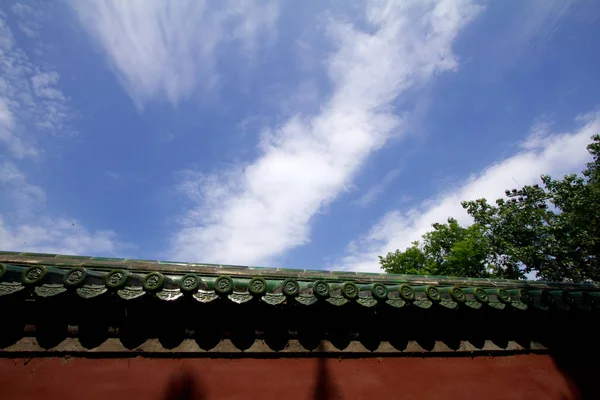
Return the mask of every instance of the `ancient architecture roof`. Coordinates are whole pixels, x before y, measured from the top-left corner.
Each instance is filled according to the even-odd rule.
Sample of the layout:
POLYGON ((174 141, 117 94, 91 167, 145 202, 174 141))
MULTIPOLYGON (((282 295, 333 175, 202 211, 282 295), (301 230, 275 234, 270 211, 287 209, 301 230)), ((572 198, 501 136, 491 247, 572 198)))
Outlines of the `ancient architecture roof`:
POLYGON ((451 310, 463 308, 478 310, 494 309, 498 310, 591 311, 600 306, 600 287, 592 284, 555 283, 534 281, 383 274, 336 271, 306 270, 203 264, 175 262, 12 252, 0 252, 0 297, 26 293, 43 298, 69 293, 87 299, 102 296, 118 296, 126 301, 147 296, 169 302, 185 297, 194 299, 201 303, 209 303, 219 299, 235 303, 262 302, 271 305, 296 303, 308 306, 323 303, 339 306, 355 303, 365 307, 389 307, 393 308, 414 307, 422 309, 437 308, 451 310))
POLYGON ((198 356, 204 355, 250 356, 271 353, 276 357, 321 354, 339 356, 392 356, 416 354, 481 354, 521 352, 543 352, 574 342, 588 349, 595 341, 594 330, 580 327, 593 326, 600 313, 600 287, 596 285, 502 280, 269 268, 11 252, 0 252, 0 308, 2 315, 0 334, 0 355, 28 354, 45 357, 53 354, 127 356, 198 356))

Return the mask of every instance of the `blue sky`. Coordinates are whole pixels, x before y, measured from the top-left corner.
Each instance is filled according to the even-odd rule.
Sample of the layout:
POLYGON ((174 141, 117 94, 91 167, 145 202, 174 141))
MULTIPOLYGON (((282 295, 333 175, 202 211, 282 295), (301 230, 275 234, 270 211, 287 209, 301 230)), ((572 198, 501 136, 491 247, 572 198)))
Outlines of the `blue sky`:
POLYGON ((579 171, 588 159, 585 147, 591 135, 600 131, 600 47, 600 6, 594 0, 570 1, 534 0, 523 2, 458 0, 426 1, 278 1, 70 1, 8 1, 0 3, 0 249, 314 269, 379 270, 377 256, 406 246, 429 229, 432 224, 454 216, 467 225, 470 221, 460 206, 460 200, 502 197, 505 188, 538 182, 540 174, 560 175, 579 171))

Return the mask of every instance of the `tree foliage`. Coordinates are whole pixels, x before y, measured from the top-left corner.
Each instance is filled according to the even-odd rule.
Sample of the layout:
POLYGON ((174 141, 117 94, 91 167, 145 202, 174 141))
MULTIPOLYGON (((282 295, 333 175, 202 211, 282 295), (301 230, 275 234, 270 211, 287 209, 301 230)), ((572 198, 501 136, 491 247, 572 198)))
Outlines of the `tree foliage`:
POLYGON ((595 135, 587 148, 593 158, 580 175, 572 174, 557 180, 549 176, 541 176, 542 185, 525 186, 519 190, 506 191, 507 199, 499 199, 492 205, 485 199, 461 202, 462 206, 473 219, 474 223, 466 227, 460 226, 455 218, 449 218, 447 224, 433 224, 433 230, 423 235, 422 240, 414 243, 404 251, 397 250, 379 258, 382 268, 389 273, 421 274, 450 276, 495 277, 518 279, 534 271, 539 279, 558 281, 600 281, 600 166, 600 135, 595 135))

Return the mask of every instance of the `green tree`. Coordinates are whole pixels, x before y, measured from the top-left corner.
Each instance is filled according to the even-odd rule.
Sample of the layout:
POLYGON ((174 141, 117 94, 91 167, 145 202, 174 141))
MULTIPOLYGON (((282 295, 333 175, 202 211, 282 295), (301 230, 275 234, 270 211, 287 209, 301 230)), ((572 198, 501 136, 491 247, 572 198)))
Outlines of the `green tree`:
POLYGON ((423 237, 422 243, 415 242, 403 252, 399 250, 389 253, 384 257, 379 257, 383 269, 389 273, 440 275, 457 275, 477 277, 488 277, 490 273, 487 261, 488 253, 488 241, 479 225, 475 224, 468 227, 461 227, 455 219, 450 218, 446 224, 433 224, 433 231, 426 233, 423 237))
POLYGON ((595 135, 592 142, 587 148, 593 158, 581 175, 572 174, 556 180, 549 176, 541 176, 542 185, 526 186, 519 190, 505 191, 509 199, 497 199, 494 206, 484 199, 462 202, 463 206, 473 219, 475 224, 463 228, 451 217, 446 224, 434 224, 432 231, 423 235, 422 243, 416 242, 403 252, 398 250, 380 258, 381 267, 389 273, 407 273, 483 277, 489 276, 515 279, 522 278, 527 273, 535 272, 540 279, 558 281, 600 281, 600 171, 600 135, 595 135))

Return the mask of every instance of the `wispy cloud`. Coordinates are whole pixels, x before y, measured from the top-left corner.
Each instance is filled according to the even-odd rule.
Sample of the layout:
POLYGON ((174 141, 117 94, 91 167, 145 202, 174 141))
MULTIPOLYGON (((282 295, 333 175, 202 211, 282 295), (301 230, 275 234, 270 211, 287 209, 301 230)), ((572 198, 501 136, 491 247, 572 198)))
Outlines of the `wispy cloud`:
POLYGON ((5 98, 0 98, 0 143, 7 147, 10 153, 19 158, 31 156, 36 156, 39 154, 39 150, 32 145, 21 138, 16 129, 16 124, 14 115, 9 107, 11 103, 5 98))
POLYGON ((338 269, 379 272, 380 268, 378 262, 378 255, 384 255, 388 252, 408 247, 412 241, 420 239, 421 235, 430 230, 433 223, 443 222, 450 216, 457 218, 462 223, 471 223, 470 218, 460 205, 460 201, 486 198, 491 201, 504 196, 504 190, 515 186, 515 179, 522 185, 537 183, 541 174, 556 176, 577 171, 589 157, 586 147, 592 135, 600 131, 600 114, 592 113, 577 118, 582 125, 574 132, 558 134, 547 133, 543 141, 538 141, 541 127, 538 123, 533 126, 523 151, 502 161, 490 166, 480 173, 471 177, 456 189, 442 194, 435 198, 426 200, 419 207, 408 210, 391 210, 363 237, 349 244, 347 255, 333 266, 338 269))
POLYGON ((19 30, 26 36, 31 39, 37 38, 39 35, 39 26, 40 28, 39 20, 43 18, 43 12, 39 9, 34 8, 26 4, 20 2, 16 2, 11 6, 11 11, 19 20, 17 23, 19 30))
MULTIPOLYGON (((74 113, 69 106, 69 99, 58 89, 59 73, 42 68, 30 61, 27 55, 17 43, 7 22, 7 15, 0 9, 0 144, 8 149, 0 159, 0 239, 0 249, 75 254, 113 254, 132 247, 119 241, 115 233, 109 230, 90 231, 76 221, 67 217, 55 217, 46 208, 46 193, 42 188, 30 182, 26 173, 16 164, 23 158, 37 156, 44 152, 39 143, 40 135, 45 134, 56 136, 70 135, 74 132, 68 125, 74 113)), ((16 18, 25 19, 16 22, 18 27, 21 22, 30 29, 36 28, 35 19, 40 16, 32 7, 16 2, 11 9, 16 18)), ((27 35, 34 38, 38 35, 27 35)))
POLYGON ((60 76, 54 71, 47 71, 32 63, 23 50, 17 45, 12 32, 7 23, 7 16, 0 9, 0 143, 7 147, 11 155, 17 158, 34 157, 38 155, 43 151, 36 145, 36 137, 41 134, 62 135, 72 135, 73 131, 69 124, 74 115, 69 106, 69 100, 57 87, 60 76))
POLYGON ((118 240, 116 233, 109 230, 91 232, 74 220, 61 218, 55 219, 44 217, 34 222, 10 226, 0 214, 0 243, 2 243, 2 250, 9 251, 22 251, 39 252, 55 254, 112 255, 120 254, 132 248, 132 246, 124 244, 118 240))
POLYGON ((0 188, 2 192, 6 194, 5 198, 11 198, 13 209, 19 218, 27 217, 31 216, 41 209, 45 203, 45 194, 42 189, 29 183, 24 173, 18 169, 14 163, 7 161, 0 163, 0 188))
POLYGON ((469 1, 369 2, 364 13, 368 27, 364 30, 345 22, 330 19, 327 30, 337 49, 325 62, 334 90, 317 115, 309 116, 297 115, 271 131, 264 132, 260 144, 261 156, 250 163, 214 175, 190 174, 180 188, 197 204, 182 219, 185 225, 173 238, 171 256, 182 259, 213 261, 232 263, 266 263, 287 250, 309 242, 310 219, 331 202, 350 185, 355 174, 368 156, 378 149, 392 136, 401 133, 402 119, 393 111, 392 102, 408 88, 427 80, 436 72, 452 70, 458 66, 450 46, 458 33, 481 9, 469 1))
POLYGON ((277 20, 278 10, 276 1, 261 3, 243 0, 220 2, 209 2, 202 0, 179 0, 175 1, 139 0, 122 1, 118 0, 75 0, 73 6, 83 27, 106 54, 108 63, 129 95, 140 109, 149 101, 166 99, 175 105, 190 96, 201 86, 205 89, 215 85, 218 77, 214 69, 217 59, 217 45, 239 41, 249 56, 255 51, 260 39, 273 37, 273 28, 277 20))
POLYGON ((0 164, 0 191, 12 200, 10 207, 5 208, 8 212, 0 214, 0 244, 2 250, 13 250, 71 254, 113 254, 133 248, 133 246, 120 241, 115 232, 109 230, 89 231, 78 221, 65 217, 50 217, 45 206, 46 194, 42 188, 30 183, 25 175, 14 163, 6 161, 0 164))
POLYGON ((27 18, 31 16, 38 16, 38 11, 34 8, 28 5, 21 2, 15 2, 11 7, 11 11, 16 15, 19 17, 23 18, 27 18))
POLYGON ((399 169, 393 169, 387 172, 382 180, 368 189, 355 201, 353 203, 361 207, 366 207, 378 198, 400 174, 401 170, 399 169))
MULTIPOLYGON (((487 28, 494 33, 480 51, 480 56, 472 61, 479 65, 475 72, 477 76, 492 80, 504 80, 508 72, 516 69, 520 71, 530 69, 541 60, 542 55, 547 51, 552 38, 560 29, 562 24, 567 21, 570 14, 575 12, 584 2, 573 0, 531 0, 526 2, 518 3, 519 11, 502 23, 494 23, 488 24, 487 28)), ((490 10, 495 6, 497 11, 507 7, 501 3, 494 3, 490 10)))

